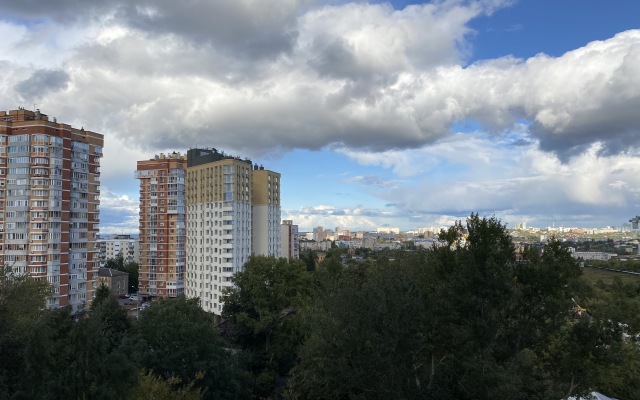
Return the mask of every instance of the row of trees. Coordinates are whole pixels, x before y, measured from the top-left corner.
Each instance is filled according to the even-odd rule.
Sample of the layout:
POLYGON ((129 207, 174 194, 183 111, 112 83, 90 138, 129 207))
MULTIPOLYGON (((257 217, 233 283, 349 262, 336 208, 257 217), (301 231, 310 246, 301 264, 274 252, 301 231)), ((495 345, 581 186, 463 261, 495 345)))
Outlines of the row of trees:
POLYGON ((29 279, 4 275, 0 287, 0 398, 209 399, 377 399, 400 398, 451 399, 556 399, 583 394, 595 389, 622 399, 640 399, 640 388, 636 378, 640 367, 640 347, 624 334, 638 328, 633 309, 639 304, 637 289, 609 287, 595 290, 581 279, 581 269, 556 241, 542 251, 530 250, 521 262, 514 262, 514 250, 507 231, 495 218, 484 219, 472 214, 465 226, 459 223, 440 235, 450 245, 429 251, 396 252, 391 259, 382 258, 344 267, 336 257, 329 257, 315 269, 301 261, 254 256, 235 278, 235 288, 226 294, 223 324, 216 326, 195 300, 181 298, 159 301, 140 314, 140 320, 130 320, 114 298, 102 287, 89 315, 74 323, 67 309, 48 311, 41 308, 48 288, 29 279), (462 246, 462 231, 468 233, 466 245, 462 246))
POLYGON ((344 267, 330 257, 311 274, 301 262, 254 257, 242 272, 236 276, 236 287, 226 299, 224 313, 230 342, 249 354, 256 396, 298 399, 378 399, 401 398, 462 399, 532 399, 565 398, 598 390, 622 399, 640 399, 640 387, 635 376, 640 369, 639 346, 625 334, 637 331, 638 292, 622 301, 593 288, 581 278, 581 270, 566 250, 557 242, 550 243, 542 252, 532 249, 525 254, 523 262, 515 262, 514 248, 507 231, 496 218, 484 219, 472 214, 464 227, 460 222, 440 235, 449 245, 429 251, 395 252, 393 261, 382 259, 344 267), (466 245, 462 245, 462 232, 468 234, 466 245))
POLYGON ((41 309, 49 290, 46 285, 22 276, 15 276, 5 269, 0 277, 0 397, 4 399, 179 399, 243 399, 251 397, 251 380, 239 353, 235 354, 225 350, 209 315, 201 309, 197 301, 180 298, 158 302, 143 312, 137 320, 131 320, 113 295, 104 287, 100 288, 88 315, 73 319, 68 308, 53 310, 41 309))

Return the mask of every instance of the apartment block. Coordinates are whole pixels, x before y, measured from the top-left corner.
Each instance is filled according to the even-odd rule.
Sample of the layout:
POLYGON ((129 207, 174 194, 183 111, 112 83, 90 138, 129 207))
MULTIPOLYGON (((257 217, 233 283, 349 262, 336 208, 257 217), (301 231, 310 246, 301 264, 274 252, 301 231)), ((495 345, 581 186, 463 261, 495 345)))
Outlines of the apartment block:
POLYGON ((53 292, 46 305, 49 309, 70 305, 73 313, 84 310, 94 298, 99 265, 99 251, 96 243, 99 221, 100 165, 104 140, 103 135, 52 120, 38 110, 33 111, 22 109, 0 112, 0 257, 3 263, 11 267, 15 273, 28 274, 35 279, 46 280, 51 286, 53 292))
POLYGON ((280 227, 281 243, 281 257, 292 259, 299 259, 299 248, 298 225, 293 224, 293 220, 283 220, 280 227))
POLYGON ((192 149, 187 152, 187 263, 186 296, 199 298, 203 308, 220 316, 223 306, 222 296, 225 288, 231 287, 234 274, 239 273, 252 254, 280 256, 280 174, 253 165, 251 160, 229 156, 214 149, 192 149))
POLYGON ((99 271, 97 281, 98 279, 98 286, 103 285, 109 289, 114 296, 122 296, 128 294, 129 284, 129 274, 125 272, 113 269, 107 268, 100 268, 99 271))
POLYGON ((252 207, 252 254, 280 257, 281 253, 280 230, 281 213, 280 202, 280 174, 272 171, 266 170, 261 166, 256 165, 252 171, 252 184, 253 188, 252 207))
POLYGON ((184 295, 186 256, 185 252, 186 236, 185 189, 186 157, 175 152, 167 155, 161 154, 150 160, 138 161, 135 177, 140 180, 140 200, 139 229, 140 233, 139 292, 140 296, 164 298, 184 295))
POLYGON ((97 241, 100 252, 100 266, 101 268, 105 267, 107 259, 115 259, 122 255, 124 264, 133 263, 139 263, 140 259, 140 251, 139 240, 129 235, 122 234, 107 238, 98 237, 97 241))

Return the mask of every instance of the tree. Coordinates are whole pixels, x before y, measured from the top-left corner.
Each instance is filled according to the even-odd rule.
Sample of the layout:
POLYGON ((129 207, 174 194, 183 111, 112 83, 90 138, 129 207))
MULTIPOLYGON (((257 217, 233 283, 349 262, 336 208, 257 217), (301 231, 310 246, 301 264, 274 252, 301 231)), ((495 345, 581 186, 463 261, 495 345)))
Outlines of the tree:
POLYGON ((137 293, 139 285, 139 267, 138 263, 132 262, 124 265, 123 271, 129 274, 129 288, 128 293, 137 293))
POLYGON ((71 398, 76 397, 66 378, 70 375, 66 372, 73 354, 71 339, 72 333, 75 327, 68 307, 46 312, 37 319, 24 337, 25 348, 23 353, 24 367, 20 372, 19 387, 13 395, 14 399, 71 398))
POLYGON ((314 308, 307 321, 311 334, 301 350, 300 362, 292 371, 291 397, 303 399, 360 399, 417 398, 424 394, 423 384, 426 380, 423 364, 423 350, 420 344, 421 336, 416 318, 423 314, 424 304, 414 272, 404 265, 395 265, 388 263, 362 263, 339 270, 317 270, 320 274, 315 297, 314 308))
MULTIPOLYGON (((566 249, 554 240, 542 252, 530 251, 523 261, 516 262, 513 245, 505 227, 495 218, 480 218, 472 213, 464 226, 459 222, 439 236, 449 244, 426 252, 398 253, 393 262, 380 258, 374 264, 352 265, 333 274, 320 274, 308 323, 310 335, 300 352, 300 362, 292 371, 291 397, 300 399, 391 398, 482 399, 542 399, 584 394, 603 382, 600 378, 624 345, 619 323, 576 313, 574 300, 581 301, 591 294, 580 277, 581 271, 566 249)), ((636 385, 618 370, 617 375, 609 378, 618 393, 634 393, 619 390, 626 385, 636 385)), ((634 360, 625 360, 627 366, 635 366, 634 360)))
POLYGON ((138 376, 138 384, 130 400, 145 400, 149 399, 160 400, 200 400, 202 397, 202 390, 193 387, 195 382, 192 382, 185 387, 174 388, 182 383, 176 378, 170 378, 167 380, 162 379, 149 372, 146 373, 140 372, 138 376))
POLYGON ((235 286, 225 295, 223 317, 230 326, 232 342, 250 353, 250 368, 255 377, 257 395, 261 397, 268 396, 275 391, 276 378, 287 374, 296 361, 298 348, 305 336, 301 323, 300 317, 309 301, 311 286, 311 277, 302 261, 262 256, 252 256, 245 265, 243 271, 236 274, 234 281, 235 286))
POLYGON ((0 273, 0 398, 7 398, 15 389, 15 383, 19 381, 19 374, 23 367, 22 362, 22 353, 24 349, 24 335, 31 331, 34 324, 45 312, 44 307, 46 299, 50 292, 50 288, 46 282, 41 280, 35 280, 26 275, 14 274, 10 266, 0 266, 0 273))
POLYGON ((246 398, 249 388, 247 376, 241 370, 238 359, 231 353, 224 350, 221 346, 217 330, 213 328, 212 319, 200 306, 197 299, 189 299, 179 297, 157 301, 142 313, 134 332, 127 346, 140 366, 154 375, 164 380, 174 379, 180 382, 177 388, 187 388, 191 382, 195 380, 194 389, 202 389, 204 399, 236 399, 246 398))
POLYGON ((311 272, 315 270, 315 255, 313 251, 309 249, 308 250, 304 250, 300 251, 299 259, 303 261, 305 263, 307 270, 311 272))
POLYGON ((135 365, 121 347, 121 343, 129 328, 129 322, 125 311, 105 287, 92 305, 91 313, 74 323, 68 307, 56 310, 49 311, 36 321, 30 332, 26 335, 24 356, 25 368, 21 376, 21 389, 14 397, 31 399, 62 398, 120 399, 127 397, 136 381, 135 365))

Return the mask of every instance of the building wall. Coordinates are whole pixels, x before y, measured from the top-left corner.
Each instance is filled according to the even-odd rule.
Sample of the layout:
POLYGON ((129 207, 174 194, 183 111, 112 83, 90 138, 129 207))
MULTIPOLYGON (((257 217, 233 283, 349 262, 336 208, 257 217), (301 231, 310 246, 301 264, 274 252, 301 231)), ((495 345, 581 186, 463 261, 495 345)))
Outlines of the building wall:
POLYGON ((252 169, 253 181, 253 195, 252 204, 253 208, 252 227, 253 253, 257 255, 263 255, 279 257, 281 252, 280 247, 280 174, 272 171, 261 169, 252 169))
POLYGON ((101 268, 98 278, 98 282, 97 286, 102 285, 106 286, 113 294, 117 296, 124 295, 128 293, 128 281, 129 274, 120 271, 114 270, 107 268, 101 268))
POLYGON ((188 163, 187 174, 187 253, 186 296, 199 298, 202 308, 220 316, 223 306, 222 296, 225 288, 232 287, 232 277, 241 270, 252 254, 266 254, 279 255, 279 220, 280 216, 279 197, 279 174, 264 170, 255 170, 250 160, 226 156, 212 149, 190 149, 187 154, 188 163))
POLYGON ((100 266, 104 268, 107 260, 117 258, 119 253, 122 253, 124 263, 140 263, 140 251, 139 240, 135 238, 132 238, 128 235, 116 235, 116 237, 107 239, 97 239, 98 244, 100 251, 100 266))
POLYGON ((35 279, 45 280, 51 284, 54 293, 47 301, 47 308, 54 308, 70 305, 74 313, 88 306, 94 297, 99 260, 99 253, 96 242, 99 220, 100 160, 102 156, 103 135, 49 120, 48 116, 37 111, 19 109, 0 113, 0 255, 3 263, 10 266, 18 273, 28 273, 35 279))
POLYGON ((168 155, 161 154, 150 160, 138 161, 137 165, 136 178, 140 180, 140 232, 139 293, 144 296, 165 298, 184 295, 184 286, 186 262, 186 231, 185 186, 186 157, 174 152, 168 155))
POLYGON ((298 226, 293 224, 293 221, 289 220, 283 220, 281 227, 281 257, 292 259, 299 259, 299 249, 298 226))

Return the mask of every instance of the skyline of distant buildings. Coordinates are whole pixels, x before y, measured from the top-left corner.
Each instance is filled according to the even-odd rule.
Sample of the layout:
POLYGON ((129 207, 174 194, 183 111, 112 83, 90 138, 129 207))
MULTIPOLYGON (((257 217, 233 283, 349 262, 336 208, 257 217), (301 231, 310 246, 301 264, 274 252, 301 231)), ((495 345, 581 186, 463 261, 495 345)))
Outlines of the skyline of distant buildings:
MULTIPOLYGON (((304 243, 310 240, 319 243, 334 241, 345 247, 394 247, 388 243, 415 240, 417 245, 429 245, 428 241, 446 226, 425 227, 403 232, 397 227, 379 227, 373 231, 352 230, 348 227, 325 228, 319 225, 305 233, 294 220, 281 221, 281 175, 244 159, 227 155, 214 149, 189 149, 186 155, 174 152, 138 162, 134 174, 140 184, 138 237, 127 235, 100 238, 100 160, 104 143, 103 135, 49 119, 45 113, 22 109, 0 112, 0 258, 17 273, 28 274, 35 279, 48 281, 53 290, 46 307, 53 308, 70 305, 74 313, 85 309, 95 295, 99 266, 121 253, 125 262, 139 262, 139 293, 144 296, 161 298, 185 295, 199 299, 204 310, 220 315, 223 305, 222 296, 225 289, 232 286, 233 276, 242 270, 251 255, 298 258, 301 250, 325 245, 304 243)), ((529 232, 595 234, 631 231, 631 225, 593 229, 560 227, 532 228, 521 222, 516 228, 529 232)))

